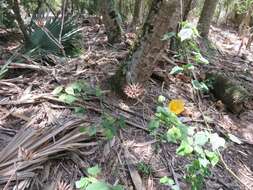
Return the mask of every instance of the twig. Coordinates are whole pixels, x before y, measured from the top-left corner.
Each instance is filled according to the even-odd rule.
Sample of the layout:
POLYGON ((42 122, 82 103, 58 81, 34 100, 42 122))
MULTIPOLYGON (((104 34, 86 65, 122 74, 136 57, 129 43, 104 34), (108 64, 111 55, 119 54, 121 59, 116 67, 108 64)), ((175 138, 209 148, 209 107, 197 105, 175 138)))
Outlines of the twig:
POLYGON ((220 152, 218 151, 219 156, 222 163, 227 171, 237 180, 249 190, 251 190, 251 188, 240 179, 229 167, 225 162, 220 152))

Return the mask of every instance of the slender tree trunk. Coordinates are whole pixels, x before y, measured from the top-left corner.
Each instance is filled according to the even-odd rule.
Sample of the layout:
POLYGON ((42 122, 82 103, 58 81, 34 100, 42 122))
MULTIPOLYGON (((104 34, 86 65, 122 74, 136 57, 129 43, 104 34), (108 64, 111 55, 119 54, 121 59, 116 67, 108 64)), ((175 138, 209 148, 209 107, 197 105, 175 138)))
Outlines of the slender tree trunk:
POLYGON ((148 16, 145 23, 143 27, 143 32, 136 46, 133 51, 132 55, 127 63, 126 68, 120 69, 118 71, 111 81, 112 83, 112 87, 116 90, 123 89, 126 85, 131 84, 143 84, 148 81, 153 72, 158 60, 163 52, 165 47, 169 45, 167 41, 162 41, 163 35, 168 32, 175 32, 177 28, 180 17, 180 2, 177 0, 153 0, 148 16))
POLYGON ((182 15, 183 13, 182 20, 185 21, 186 21, 188 16, 190 12, 194 7, 196 3, 196 0, 184 0, 183 3, 183 11, 182 15))
POLYGON ((8 2, 12 9, 14 13, 15 17, 16 20, 22 33, 24 38, 24 42, 25 46, 28 46, 30 43, 30 39, 28 34, 28 30, 27 32, 26 27, 23 20, 22 19, 20 12, 19 1, 17 0, 12 0, 8 1, 8 2))
POLYGON ((143 6, 144 0, 135 0, 134 11, 132 25, 135 26, 141 23, 141 17, 143 13, 143 6))
POLYGON ((114 0, 102 0, 100 1, 101 11, 100 9, 103 18, 103 22, 105 25, 106 31, 108 38, 108 42, 112 44, 118 42, 120 42, 122 30, 121 25, 121 18, 115 7, 115 5, 114 0))
POLYGON ((252 13, 253 9, 253 3, 248 9, 248 10, 239 27, 239 34, 241 35, 244 31, 246 29, 249 27, 252 13))
POLYGON ((208 36, 211 23, 212 19, 214 15, 215 11, 218 1, 219 0, 205 0, 203 9, 202 10, 198 24, 198 27, 197 27, 199 31, 201 36, 207 38, 208 36))

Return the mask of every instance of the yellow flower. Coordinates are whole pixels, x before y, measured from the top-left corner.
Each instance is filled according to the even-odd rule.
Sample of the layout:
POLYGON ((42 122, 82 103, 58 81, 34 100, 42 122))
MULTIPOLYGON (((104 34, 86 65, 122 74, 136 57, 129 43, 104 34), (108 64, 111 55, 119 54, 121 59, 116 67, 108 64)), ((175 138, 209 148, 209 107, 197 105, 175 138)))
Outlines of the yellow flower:
POLYGON ((168 104, 168 108, 169 110, 177 115, 183 112, 185 108, 184 109, 184 104, 183 100, 178 99, 175 99, 171 100, 168 104))

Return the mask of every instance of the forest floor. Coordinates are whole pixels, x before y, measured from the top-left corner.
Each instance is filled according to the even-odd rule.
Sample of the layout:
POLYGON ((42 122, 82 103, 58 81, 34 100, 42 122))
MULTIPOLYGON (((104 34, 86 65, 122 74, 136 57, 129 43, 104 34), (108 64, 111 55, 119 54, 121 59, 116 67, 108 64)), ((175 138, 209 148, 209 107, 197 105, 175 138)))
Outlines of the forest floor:
MULTIPOLYGON (((198 100, 190 81, 187 77, 173 76, 169 73, 175 63, 180 64, 165 52, 163 57, 146 87, 144 96, 137 100, 122 98, 110 90, 105 81, 116 71, 121 62, 125 60, 128 54, 127 46, 135 39, 133 34, 127 34, 123 43, 112 46, 107 43, 103 27, 96 25, 91 26, 87 25, 83 29, 83 41, 85 52, 79 58, 62 60, 52 57, 55 65, 47 65, 41 66, 27 58, 25 63, 10 63, 8 75, 0 81, 0 189, 17 186, 21 189, 37 189, 52 190, 56 189, 57 182, 64 181, 74 187, 74 182, 84 175, 87 168, 99 164, 102 168, 102 173, 99 177, 113 184, 123 184, 126 190, 136 189, 159 190, 168 189, 159 184, 159 177, 169 176, 179 183, 182 190, 190 189, 184 181, 184 166, 190 161, 175 154, 177 146, 170 143, 161 144, 147 131, 147 124, 154 115, 157 105, 157 97, 162 94, 169 100, 174 99, 184 99, 186 112, 179 117, 186 125, 206 128, 209 127, 223 137, 232 134, 241 139, 243 143, 239 145, 227 139, 226 148, 221 152, 224 162, 213 169, 211 176, 206 179, 205 190, 236 190, 253 189, 253 102, 248 102, 244 112, 236 115, 229 112, 222 106, 217 105, 217 101, 209 93, 198 100), (80 79, 85 81, 93 88, 100 87, 103 95, 101 99, 91 93, 70 106, 61 102, 52 92, 57 86, 65 86, 80 79), (125 118, 126 127, 119 129, 116 135, 109 140, 104 136, 99 127, 106 119, 115 118, 125 118), (85 108, 85 113, 81 115, 74 112, 76 106, 85 108), (139 167, 143 162, 151 170, 146 174, 139 167), (95 131, 96 135, 87 135, 95 131)), ((243 56, 236 56, 240 41, 235 31, 226 28, 212 27, 211 39, 219 50, 219 54, 210 58, 210 65, 198 66, 198 72, 209 70, 217 70, 242 83, 253 94, 253 51, 242 50, 243 56)), ((0 61, 1 65, 5 59, 5 55, 16 54, 13 50, 17 45, 14 36, 1 30, 0 35, 5 36, 5 42, 0 44, 0 61)))

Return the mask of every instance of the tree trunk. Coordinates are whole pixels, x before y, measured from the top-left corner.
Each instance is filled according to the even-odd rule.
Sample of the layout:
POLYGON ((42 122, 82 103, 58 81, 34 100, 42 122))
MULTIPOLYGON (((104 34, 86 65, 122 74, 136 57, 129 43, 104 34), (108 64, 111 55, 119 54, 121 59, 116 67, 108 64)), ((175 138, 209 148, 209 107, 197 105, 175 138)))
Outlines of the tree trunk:
POLYGON ((199 20, 198 25, 198 27, 197 27, 199 31, 201 36, 205 38, 209 37, 208 36, 211 23, 212 19, 214 15, 215 11, 218 1, 219 0, 205 0, 203 9, 202 10, 199 20))
POLYGON ((130 56, 127 64, 127 68, 119 69, 115 76, 111 79, 113 89, 119 92, 128 84, 143 84, 148 81, 153 72, 158 60, 163 52, 164 48, 168 45, 168 41, 162 41, 163 35, 168 32, 175 32, 177 28, 180 18, 180 1, 176 0, 153 0, 148 16, 145 23, 143 27, 143 33, 139 39, 138 43, 134 49, 131 58, 130 56))
POLYGON ((103 22, 105 25, 106 31, 108 38, 108 42, 112 44, 118 42, 120 42, 122 30, 121 25, 121 18, 119 14, 116 10, 114 0, 102 0, 100 1, 101 7, 101 11, 100 9, 103 18, 103 22))
POLYGON ((183 11, 182 20, 185 21, 186 21, 188 16, 190 12, 196 5, 196 0, 184 0, 183 3, 183 11))
POLYGON ((14 13, 15 17, 16 20, 22 33, 24 37, 24 42, 25 46, 28 46, 30 43, 30 39, 23 20, 22 19, 20 12, 20 9, 18 0, 12 0, 8 1, 8 2, 12 9, 14 13))
POLYGON ((143 0, 135 0, 134 11, 132 25, 135 26, 141 23, 141 17, 143 13, 143 0))
POLYGON ((251 16, 253 9, 253 3, 248 9, 248 10, 239 27, 239 35, 243 35, 241 34, 245 31, 244 30, 248 28, 250 24, 251 16))

